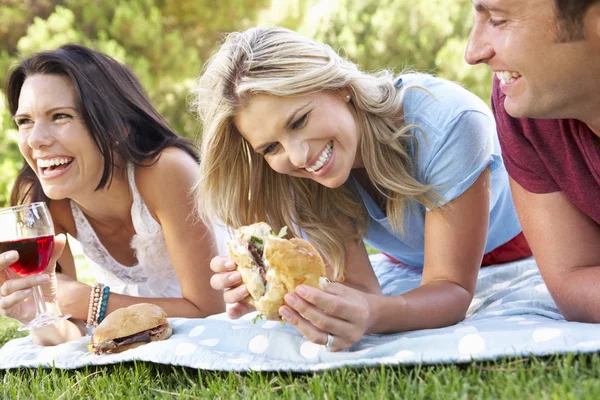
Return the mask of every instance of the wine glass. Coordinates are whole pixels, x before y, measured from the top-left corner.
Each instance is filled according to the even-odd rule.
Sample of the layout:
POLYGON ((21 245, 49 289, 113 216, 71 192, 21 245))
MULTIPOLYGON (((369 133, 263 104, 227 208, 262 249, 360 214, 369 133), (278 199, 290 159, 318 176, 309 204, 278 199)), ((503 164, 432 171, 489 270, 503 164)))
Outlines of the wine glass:
MULTIPOLYGON (((0 210, 0 253, 15 250, 19 253, 19 260, 13 264, 9 266, 16 274, 22 277, 42 273, 47 267, 54 248, 54 231, 53 222, 46 204, 41 201, 0 210)), ((20 327, 19 331, 31 330, 70 318, 71 315, 57 315, 47 310, 43 294, 39 285, 32 287, 33 298, 36 308, 36 317, 27 324, 20 327)))

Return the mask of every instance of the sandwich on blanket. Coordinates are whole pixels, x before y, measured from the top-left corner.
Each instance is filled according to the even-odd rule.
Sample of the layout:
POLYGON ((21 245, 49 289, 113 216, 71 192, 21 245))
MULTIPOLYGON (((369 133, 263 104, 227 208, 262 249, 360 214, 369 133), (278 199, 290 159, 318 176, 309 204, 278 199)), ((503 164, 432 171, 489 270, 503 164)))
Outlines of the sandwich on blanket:
POLYGON ((88 347, 90 351, 96 354, 111 353, 119 353, 126 350, 138 347, 144 344, 169 338, 172 333, 172 329, 168 321, 166 312, 158 306, 147 303, 140 303, 124 308, 118 309, 108 315, 97 327, 92 336, 90 345, 88 347))

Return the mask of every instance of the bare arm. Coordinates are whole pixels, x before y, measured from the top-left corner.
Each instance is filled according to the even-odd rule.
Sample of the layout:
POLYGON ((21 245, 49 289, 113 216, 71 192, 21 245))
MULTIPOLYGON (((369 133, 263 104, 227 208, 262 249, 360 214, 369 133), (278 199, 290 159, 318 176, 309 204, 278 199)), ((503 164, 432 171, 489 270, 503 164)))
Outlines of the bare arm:
MULTIPOLYGON (((136 168, 136 182, 141 195, 149 210, 162 226, 170 259, 181 286, 182 298, 144 298, 111 293, 109 299, 107 313, 123 307, 142 302, 154 303, 164 309, 170 317, 180 317, 199 318, 225 311, 225 307, 221 292, 211 288, 210 283, 211 276, 210 261, 216 254, 216 244, 213 235, 204 224, 196 222, 194 214, 194 198, 191 192, 195 179, 197 164, 188 154, 178 149, 168 149, 163 151, 158 161, 150 167, 136 168)), ((67 310, 79 319, 86 319, 90 286, 73 283, 67 292, 72 298, 67 310)))
POLYGON ((378 297, 374 300, 375 320, 370 331, 379 333, 443 327, 457 323, 464 318, 473 296, 477 277, 484 251, 489 220, 490 184, 490 173, 488 168, 467 191, 440 210, 439 214, 427 211, 425 225, 425 259, 421 286, 402 295, 390 297, 378 297))
MULTIPOLYGON (((385 333, 444 327, 463 320, 474 293, 477 277, 484 251, 489 220, 490 176, 489 170, 485 170, 468 190, 437 213, 428 212, 425 221, 425 262, 421 286, 400 296, 382 296, 379 291, 372 293, 370 283, 361 281, 371 277, 360 266, 369 265, 359 261, 347 271, 349 284, 329 283, 321 290, 305 285, 298 286, 295 292, 285 295, 286 304, 278 309, 283 318, 298 329, 308 340, 320 344, 327 344, 333 339, 331 350, 335 351, 348 348, 358 341, 365 333, 385 333), (359 287, 357 291, 349 286, 359 287)), ((353 255, 360 261, 360 252, 353 255)))
POLYGON ((366 293, 381 295, 381 288, 370 263, 364 242, 356 242, 352 240, 347 240, 344 244, 345 252, 344 277, 343 284, 366 293))
POLYGON ((545 282, 559 309, 568 320, 584 322, 600 323, 600 240, 600 226, 581 211, 561 192, 542 194, 530 193, 511 178, 511 189, 519 219, 545 282))

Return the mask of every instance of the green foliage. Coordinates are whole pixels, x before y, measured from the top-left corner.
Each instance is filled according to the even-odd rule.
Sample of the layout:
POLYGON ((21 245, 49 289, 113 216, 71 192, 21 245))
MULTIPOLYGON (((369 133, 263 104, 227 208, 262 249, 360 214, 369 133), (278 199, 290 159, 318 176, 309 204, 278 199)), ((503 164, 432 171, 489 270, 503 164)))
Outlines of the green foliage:
MULTIPOLYGON (((487 101, 491 86, 491 74, 486 66, 469 67, 462 58, 470 25, 472 6, 470 0, 285 0, 101 0, 2 0, 0 11, 0 84, 4 84, 5 72, 21 58, 42 50, 52 49, 69 42, 80 43, 104 52, 131 67, 146 89, 153 104, 173 128, 183 135, 194 138, 199 135, 199 124, 189 111, 188 92, 201 68, 225 33, 257 25, 282 25, 326 42, 345 53, 365 70, 392 68, 399 72, 408 67, 433 73, 461 83, 487 101)), ((16 137, 10 117, 0 103, 0 208, 6 204, 6 194, 22 162, 16 146, 16 137)))
POLYGON ((9 204, 10 192, 12 187, 12 183, 16 177, 18 171, 22 165, 22 158, 19 152, 17 142, 17 132, 14 127, 10 114, 4 104, 4 97, 0 92, 0 208, 9 204))
MULTIPOLYGON (((203 62, 210 56, 215 44, 224 32, 246 28, 255 24, 258 13, 270 4, 269 0, 232 0, 219 2, 190 0, 165 1, 157 0, 64 0, 60 1, 46 0, 24 3, 20 0, 3 0, 0 9, 0 82, 3 87, 6 71, 19 60, 42 50, 50 50, 67 43, 79 43, 106 53, 131 67, 146 89, 153 104, 175 130, 186 136, 195 137, 198 133, 198 123, 188 109, 188 94, 194 79, 199 73, 203 62)), ((0 208, 7 205, 9 191, 22 161, 17 148, 14 126, 5 107, 0 103, 0 208)))
POLYGON ((335 50, 340 49, 364 70, 370 71, 389 68, 398 73, 410 68, 458 81, 487 101, 491 90, 491 75, 488 68, 484 66, 476 68, 467 65, 463 58, 470 23, 464 23, 472 20, 472 3, 468 0, 340 0, 335 2, 319 2, 312 8, 299 29, 303 33, 330 44, 335 50))
POLYGON ((469 66, 465 64, 462 55, 466 47, 467 41, 467 37, 453 37, 447 41, 436 55, 435 60, 435 64, 440 76, 461 83, 467 88, 484 100, 490 105, 491 90, 493 74, 487 65, 469 66))
POLYGON ((82 36, 72 27, 76 17, 71 10, 59 6, 46 20, 36 17, 33 23, 27 30, 27 34, 18 41, 17 47, 20 53, 23 57, 27 57, 37 52, 45 50, 50 50, 67 43, 74 43, 81 42, 82 36))

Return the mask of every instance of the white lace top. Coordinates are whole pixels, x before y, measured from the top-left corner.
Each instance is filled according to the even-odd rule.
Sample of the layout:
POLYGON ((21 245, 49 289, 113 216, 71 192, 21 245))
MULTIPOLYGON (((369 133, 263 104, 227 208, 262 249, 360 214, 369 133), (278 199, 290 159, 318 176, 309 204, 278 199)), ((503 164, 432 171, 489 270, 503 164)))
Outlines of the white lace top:
POLYGON ((128 177, 129 185, 133 194, 133 202, 131 212, 135 233, 131 241, 131 246, 139 263, 133 266, 125 266, 114 260, 100 241, 84 214, 74 202, 70 201, 72 214, 75 221, 77 233, 77 239, 98 281, 108 285, 113 292, 138 297, 182 297, 180 285, 167 252, 165 239, 161 225, 153 218, 137 190, 134 177, 135 165, 128 164, 128 177))

